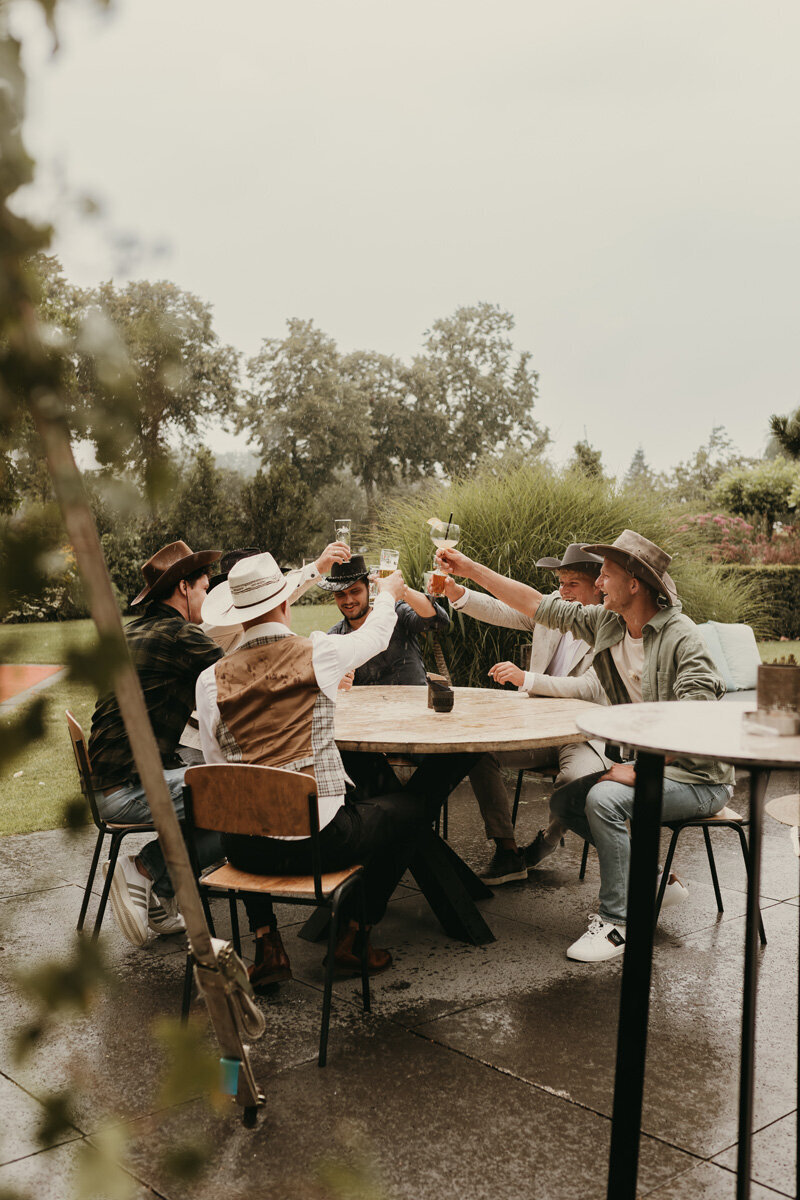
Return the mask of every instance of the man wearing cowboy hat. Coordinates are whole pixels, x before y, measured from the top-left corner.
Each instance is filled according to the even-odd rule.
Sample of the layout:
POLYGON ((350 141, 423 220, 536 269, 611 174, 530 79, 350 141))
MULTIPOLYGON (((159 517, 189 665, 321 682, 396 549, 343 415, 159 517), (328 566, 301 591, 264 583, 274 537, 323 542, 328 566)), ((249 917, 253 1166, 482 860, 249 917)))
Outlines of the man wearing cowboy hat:
MULTIPOLYGON (((429 597, 404 585, 402 594, 395 606, 397 622, 386 650, 375 656, 355 671, 354 685, 426 685, 426 673, 417 637, 426 632, 449 629, 450 620, 447 611, 429 597)), ((329 630, 329 634, 348 635, 362 626, 369 615, 368 570, 362 556, 354 555, 348 563, 334 563, 329 576, 318 583, 322 589, 332 592, 343 618, 329 630)))
MULTIPOLYGON (((667 571, 672 558, 655 544, 632 530, 624 530, 612 544, 585 545, 585 551, 603 556, 598 585, 604 597, 603 605, 581 606, 552 595, 545 597, 534 588, 500 575, 452 550, 440 551, 438 557, 448 572, 470 578, 512 607, 561 632, 571 631, 594 648, 593 667, 610 704, 673 700, 716 701, 726 689, 693 622, 681 612, 675 585, 667 571)), ((636 764, 615 762, 607 771, 593 773, 556 791, 550 805, 569 828, 597 846, 601 877, 599 912, 591 917, 587 932, 567 949, 569 959, 597 963, 624 953, 630 844, 626 825, 632 814, 636 764)), ((669 761, 664 773, 663 821, 714 815, 730 797, 734 776, 732 768, 713 761, 678 757, 669 761)))
MULTIPOLYGON (((142 685, 146 705, 161 756, 165 778, 178 815, 182 815, 182 784, 186 766, 176 751, 194 705, 195 685, 200 672, 220 658, 222 651, 198 626, 204 597, 209 585, 209 567, 221 558, 219 550, 193 552, 184 541, 176 541, 162 548, 141 566, 146 585, 130 604, 142 608, 142 614, 125 626, 128 649, 142 685)), ((146 945, 150 932, 165 935, 185 928, 174 899, 174 892, 158 841, 153 839, 137 856, 122 856, 116 865, 110 890, 113 913, 124 935, 137 946, 146 945)), ((92 719, 89 753, 101 816, 107 821, 134 824, 151 822, 148 802, 138 777, 116 697, 110 692, 99 699, 92 719)), ((315 565, 306 568, 305 588, 309 587, 336 559, 349 555, 348 547, 329 546, 315 565)), ((217 836, 203 833, 197 843, 198 858, 205 865, 222 856, 217 836)))
MULTIPOLYGON (((368 924, 379 921, 406 865, 413 843, 430 825, 427 802, 447 787, 453 770, 466 770, 459 762, 426 763, 415 778, 415 788, 366 800, 345 795, 348 782, 334 736, 336 692, 344 676, 387 648, 397 620, 395 605, 405 586, 399 571, 380 581, 374 607, 359 629, 346 638, 315 632, 308 638, 292 635, 290 602, 297 584, 294 572, 284 576, 269 553, 238 562, 224 583, 206 598, 202 616, 213 625, 244 624, 243 643, 231 654, 203 672, 197 682, 196 701, 202 746, 207 763, 244 762, 314 773, 319 804, 321 869, 337 870, 357 862, 363 864, 368 924)), ((310 839, 247 838, 225 837, 225 850, 233 865, 256 874, 307 874, 311 869, 310 839)), ((255 962, 250 974, 254 987, 261 988, 291 977, 290 965, 270 904, 255 894, 243 897, 256 939, 255 962)), ((341 935, 334 959, 339 974, 360 971, 360 958, 355 942, 356 922, 352 919, 341 935)), ((388 951, 366 946, 370 971, 384 971, 393 961, 388 951)))
MULTIPOLYGON (((510 803, 502 767, 516 769, 558 767, 556 787, 611 765, 600 742, 570 744, 550 749, 483 755, 468 774, 485 823, 486 837, 497 844, 491 863, 482 877, 489 887, 527 878, 528 871, 556 848, 568 828, 555 817, 546 831, 540 830, 534 842, 524 852, 516 843, 510 803)), ((529 630, 532 634, 529 668, 526 672, 510 661, 495 664, 488 673, 500 684, 511 683, 530 696, 543 695, 578 698, 604 704, 606 696, 592 667, 592 648, 584 641, 545 626, 487 594, 463 588, 449 575, 444 590, 454 609, 480 621, 508 628, 529 630)), ((561 559, 551 557, 539 559, 535 566, 556 572, 559 584, 557 595, 566 601, 589 605, 603 602, 596 584, 602 561, 597 555, 587 553, 580 542, 568 545, 561 559)))

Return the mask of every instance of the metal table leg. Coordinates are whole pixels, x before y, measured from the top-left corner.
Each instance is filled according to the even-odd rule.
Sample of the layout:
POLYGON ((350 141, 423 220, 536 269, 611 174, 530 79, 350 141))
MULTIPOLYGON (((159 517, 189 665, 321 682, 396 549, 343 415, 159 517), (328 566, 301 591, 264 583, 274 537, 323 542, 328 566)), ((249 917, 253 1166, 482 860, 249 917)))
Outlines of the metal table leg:
POLYGON ((664 760, 662 756, 642 752, 638 755, 632 828, 631 859, 625 952, 622 977, 607 1197, 611 1200, 635 1200, 644 1084, 656 894, 655 883, 657 874, 661 819, 664 760))
POLYGON ((739 1108, 739 1139, 737 1153, 737 1200, 749 1200, 752 1147, 754 1074, 754 1054, 759 935, 758 931, 763 807, 769 772, 752 767, 750 779, 750 868, 748 882, 746 921, 739 1108))

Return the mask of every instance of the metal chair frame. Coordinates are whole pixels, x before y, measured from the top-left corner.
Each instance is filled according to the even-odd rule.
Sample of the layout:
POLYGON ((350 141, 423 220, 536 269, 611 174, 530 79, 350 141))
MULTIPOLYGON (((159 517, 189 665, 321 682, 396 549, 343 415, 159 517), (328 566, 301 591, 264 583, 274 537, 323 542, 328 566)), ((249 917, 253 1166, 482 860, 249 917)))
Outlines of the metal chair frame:
POLYGON ((98 829, 98 833, 76 928, 78 932, 82 932, 105 835, 111 836, 109 852, 109 866, 102 890, 98 909, 92 933, 92 940, 96 940, 99 935, 106 909, 111 885, 122 841, 128 834, 154 832, 154 824, 124 824, 107 822, 101 817, 93 784, 87 746, 83 729, 70 710, 65 710, 68 726, 82 793, 89 806, 93 822, 98 829))
MULTIPOLYGON (((693 827, 702 829, 708 861, 714 889, 718 912, 723 914, 724 908, 709 831, 713 828, 730 828, 735 830, 739 838, 745 868, 748 879, 750 875, 750 852, 744 829, 750 824, 749 818, 721 818, 713 817, 698 817, 679 821, 665 822, 665 826, 671 829, 672 833, 665 861, 655 907, 655 920, 659 916, 679 836, 685 829, 693 827)), ((584 841, 579 877, 582 881, 585 876, 590 842, 584 841)), ((761 914, 759 907, 759 934, 762 945, 766 945, 767 941, 761 914)))
MULTIPOLYGON (((232 939, 236 953, 241 955, 241 943, 236 902, 238 897, 248 891, 275 902, 325 908, 330 911, 330 921, 324 983, 318 1066, 323 1068, 326 1064, 334 972, 334 957, 342 902, 351 891, 358 890, 359 928, 362 942, 361 961, 362 1002, 365 1013, 371 1011, 370 987, 367 959, 365 896, 363 882, 363 867, 354 865, 352 874, 331 892, 324 889, 319 842, 319 816, 316 790, 308 792, 308 830, 298 830, 299 836, 307 836, 310 830, 312 866, 312 874, 303 878, 313 880, 314 894, 307 897, 298 897, 281 890, 273 891, 227 887, 205 881, 200 871, 194 848, 195 819, 192 786, 198 772, 221 769, 213 767, 194 767, 187 770, 183 792, 185 805, 184 833, 191 862, 197 881, 201 899, 212 936, 217 936, 209 903, 209 892, 228 896, 231 916, 232 939)), ((187 1019, 191 999, 193 975, 193 955, 188 948, 182 1002, 182 1021, 187 1019)), ((229 770, 278 773, 279 769, 231 763, 229 770)), ((213 868, 205 874, 207 878, 216 872, 213 868)), ((265 783, 269 784, 269 775, 264 774, 265 783)), ((216 832, 231 832, 219 827, 216 832)))

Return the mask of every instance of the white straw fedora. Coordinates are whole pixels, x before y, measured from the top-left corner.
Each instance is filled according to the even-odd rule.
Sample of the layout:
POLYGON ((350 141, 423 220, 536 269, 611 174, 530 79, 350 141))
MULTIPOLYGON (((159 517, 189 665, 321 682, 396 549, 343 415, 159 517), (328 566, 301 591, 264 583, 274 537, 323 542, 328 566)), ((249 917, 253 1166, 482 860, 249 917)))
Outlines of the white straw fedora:
POLYGON ((210 626, 233 626, 243 624, 267 613, 292 597, 300 585, 302 570, 289 571, 285 577, 270 552, 244 558, 232 567, 226 581, 207 594, 202 607, 202 619, 210 626))

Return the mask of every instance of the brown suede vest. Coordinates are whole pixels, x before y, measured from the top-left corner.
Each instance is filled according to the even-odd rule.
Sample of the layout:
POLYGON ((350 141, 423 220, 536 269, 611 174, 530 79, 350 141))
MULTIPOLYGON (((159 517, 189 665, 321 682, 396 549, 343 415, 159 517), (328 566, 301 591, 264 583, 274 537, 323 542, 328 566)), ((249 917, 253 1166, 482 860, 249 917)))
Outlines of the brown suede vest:
POLYGON ((312 665, 312 645, 309 639, 294 636, 273 638, 268 637, 249 642, 215 664, 217 702, 224 729, 219 740, 228 758, 248 763, 280 767, 312 757, 312 718, 319 691, 312 665), (239 756, 228 752, 234 748, 225 745, 225 729, 238 748, 239 756))

